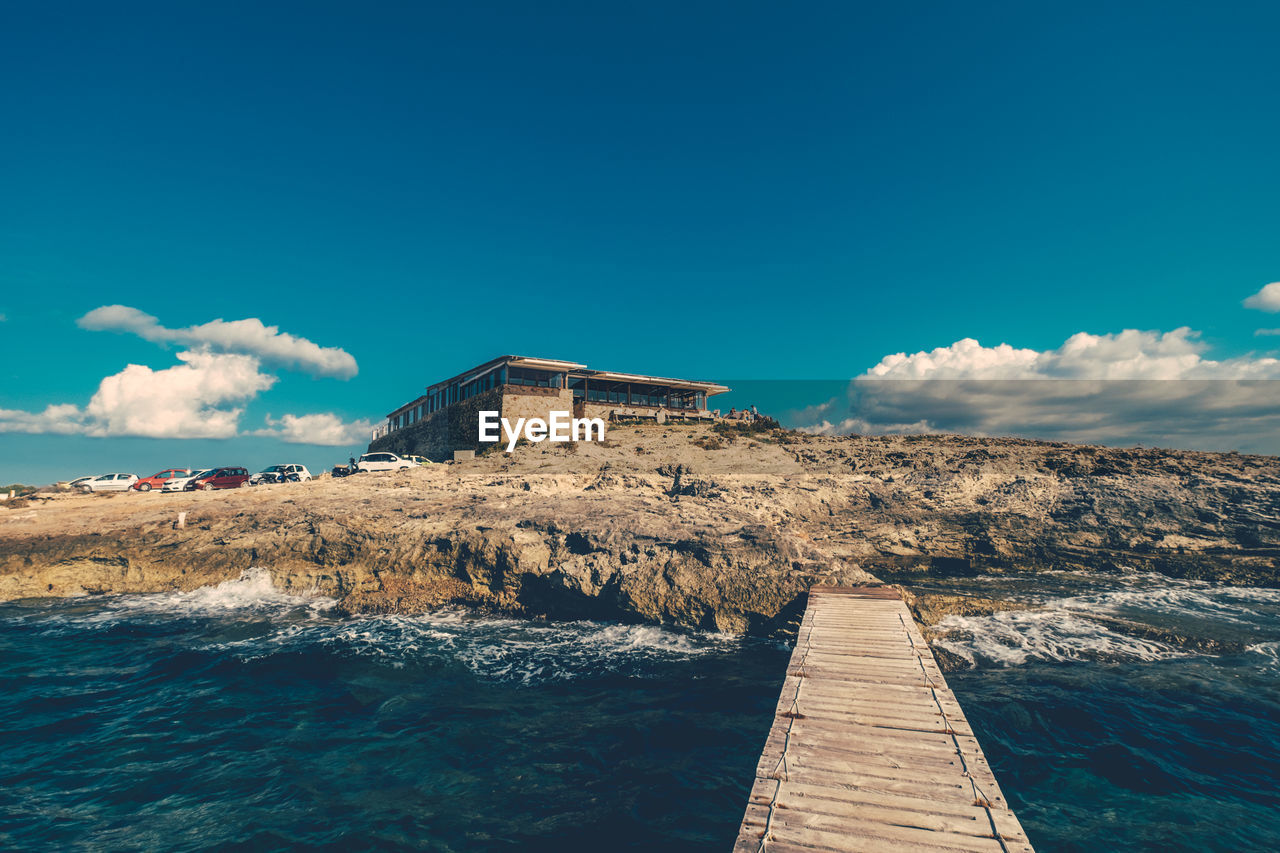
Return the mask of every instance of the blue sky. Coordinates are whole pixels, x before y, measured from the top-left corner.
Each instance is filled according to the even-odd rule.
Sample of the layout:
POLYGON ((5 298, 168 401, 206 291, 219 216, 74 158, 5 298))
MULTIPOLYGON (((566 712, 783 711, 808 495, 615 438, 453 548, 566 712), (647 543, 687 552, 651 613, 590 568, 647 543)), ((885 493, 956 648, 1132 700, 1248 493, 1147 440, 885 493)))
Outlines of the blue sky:
MULTIPOLYGON (((276 429, 283 416, 331 415, 344 424, 381 416, 431 381, 506 351, 566 358, 614 369, 725 380, 858 377, 892 354, 930 352, 965 339, 1049 354, 1074 335, 1193 329, 1199 359, 1236 365, 1268 358, 1280 338, 1254 334, 1280 321, 1240 303, 1280 276, 1280 121, 1279 8, 1274 4, 1085 3, 865 4, 643 3, 472 4, 374 3, 64 4, 14 6, 0 14, 0 343, 0 480, 48 480, 92 471, 157 469, 175 463, 264 465, 287 456, 321 468, 359 448, 353 443, 319 447, 246 432, 276 429), (349 378, 261 360, 271 387, 217 406, 240 410, 234 438, 190 440, 130 437, 100 424, 53 436, 26 417, 56 404, 85 410, 104 380, 133 364, 164 372, 201 343, 82 328, 76 320, 108 304, 133 307, 169 330, 248 319, 352 356, 359 371, 349 378)), ((1155 338, 1132 341, 1143 359, 1155 338)))

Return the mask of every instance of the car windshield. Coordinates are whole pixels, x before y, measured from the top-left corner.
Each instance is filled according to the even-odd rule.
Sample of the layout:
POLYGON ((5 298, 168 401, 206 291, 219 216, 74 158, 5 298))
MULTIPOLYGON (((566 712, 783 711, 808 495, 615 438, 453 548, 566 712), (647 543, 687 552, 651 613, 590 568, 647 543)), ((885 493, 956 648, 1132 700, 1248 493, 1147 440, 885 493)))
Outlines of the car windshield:
POLYGON ((260 473, 272 473, 279 472, 285 470, 285 466, 278 465, 274 465, 265 469, 260 473))
POLYGON ((199 472, 192 477, 194 478, 200 478, 208 476, 213 473, 213 469, 207 469, 199 472))

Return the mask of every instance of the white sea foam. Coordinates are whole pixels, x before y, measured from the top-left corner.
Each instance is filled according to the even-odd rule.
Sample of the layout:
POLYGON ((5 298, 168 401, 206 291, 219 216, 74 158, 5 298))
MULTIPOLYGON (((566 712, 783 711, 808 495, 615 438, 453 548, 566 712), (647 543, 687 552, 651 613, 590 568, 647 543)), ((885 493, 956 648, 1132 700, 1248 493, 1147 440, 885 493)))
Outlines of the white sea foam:
POLYGON ((320 649, 336 655, 380 660, 394 667, 460 665, 483 679, 530 684, 566 680, 609 673, 641 674, 654 662, 692 659, 745 642, 737 636, 708 633, 684 634, 649 625, 627 625, 587 621, 550 622, 481 615, 462 609, 445 609, 423 615, 389 615, 343 618, 334 615, 335 600, 319 595, 300 595, 277 589, 267 568, 252 568, 233 580, 187 592, 121 595, 62 600, 53 611, 33 612, 30 618, 56 633, 170 619, 198 619, 209 621, 208 650, 227 652, 246 662, 279 654, 307 653, 320 649))
POLYGON ((1275 668, 1280 666, 1280 641, 1270 641, 1251 645, 1247 647, 1245 651, 1258 655, 1262 658, 1264 665, 1275 668))
POLYGON ((1263 611, 1268 607, 1280 607, 1280 590, 1263 588, 1210 586, 1206 584, 1176 588, 1134 588, 1110 591, 1057 600, 1056 605, 1070 609, 1119 615, 1134 611, 1199 618, 1207 618, 1239 624, 1250 624, 1264 615, 1263 611))
POLYGON ((155 596, 139 596, 133 601, 140 601, 143 606, 160 606, 167 609, 195 613, 213 613, 243 610, 273 610, 303 606, 315 610, 325 610, 333 607, 336 602, 330 598, 313 594, 300 595, 283 591, 275 586, 270 572, 266 568, 256 567, 247 570, 236 580, 225 581, 214 586, 199 588, 190 592, 179 592, 155 596))
POLYGON ((301 612, 317 616, 333 608, 336 602, 332 598, 311 594, 301 595, 280 590, 274 584, 269 569, 254 567, 243 572, 239 578, 185 592, 114 595, 89 599, 94 607, 86 612, 79 612, 73 605, 84 603, 86 599, 68 599, 73 608, 47 620, 53 624, 70 624, 83 627, 104 626, 140 617, 176 618, 211 616, 269 616, 273 614, 301 612))
MULTIPOLYGON (((1161 617, 1154 624, 1175 620, 1182 624, 1229 625, 1235 630, 1258 630, 1273 625, 1280 610, 1280 589, 1214 586, 1204 581, 1172 580, 1158 576, 1130 576, 1122 588, 1076 596, 1046 599, 1030 610, 998 612, 984 617, 949 616, 936 625, 944 635, 934 644, 976 665, 1014 666, 1030 660, 1062 661, 1075 660, 1151 661, 1185 656, 1189 653, 1170 644, 1123 633, 1092 619, 1090 615, 1143 620, 1144 615, 1161 617)), ((1274 653, 1274 644, 1263 643, 1248 648, 1261 654, 1274 653)))
POLYGON ((1032 660, 1066 661, 1075 660, 1156 660, 1181 656, 1183 652, 1168 644, 1125 635, 1062 608, 1020 611, 1005 611, 982 617, 948 616, 936 628, 949 634, 934 643, 976 665, 1014 666, 1032 660))
POLYGON ((245 659, 322 647, 336 654, 381 660, 394 667, 460 665, 485 680, 529 684, 568 680, 609 673, 625 674, 645 672, 653 662, 692 659, 739 644, 742 638, 717 634, 680 634, 656 626, 615 624, 586 621, 546 622, 477 615, 463 610, 448 609, 420 615, 387 615, 353 619, 283 625, 270 635, 220 644, 245 659))

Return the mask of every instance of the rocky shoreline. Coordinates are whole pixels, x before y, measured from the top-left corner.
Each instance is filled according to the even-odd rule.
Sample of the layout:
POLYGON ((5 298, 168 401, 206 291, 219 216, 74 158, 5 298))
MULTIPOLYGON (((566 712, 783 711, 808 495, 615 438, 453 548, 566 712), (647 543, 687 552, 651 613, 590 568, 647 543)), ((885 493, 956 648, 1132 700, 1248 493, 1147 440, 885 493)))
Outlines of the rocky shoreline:
POLYGON ((1113 449, 1016 440, 946 436, 829 438, 778 431, 714 433, 705 425, 613 428, 605 445, 520 447, 515 453, 409 471, 213 493, 40 496, 0 508, 0 599, 186 590, 235 578, 250 567, 265 567, 281 589, 332 596, 350 613, 418 612, 452 604, 535 617, 640 621, 687 629, 785 636, 793 630, 809 585, 875 583, 890 575, 905 586, 914 615, 926 628, 952 613, 979 614, 1026 605, 966 587, 964 594, 912 591, 911 577, 931 579, 1020 576, 1046 572, 1151 573, 1237 585, 1280 587, 1280 460, 1270 457, 1140 449, 1113 449))

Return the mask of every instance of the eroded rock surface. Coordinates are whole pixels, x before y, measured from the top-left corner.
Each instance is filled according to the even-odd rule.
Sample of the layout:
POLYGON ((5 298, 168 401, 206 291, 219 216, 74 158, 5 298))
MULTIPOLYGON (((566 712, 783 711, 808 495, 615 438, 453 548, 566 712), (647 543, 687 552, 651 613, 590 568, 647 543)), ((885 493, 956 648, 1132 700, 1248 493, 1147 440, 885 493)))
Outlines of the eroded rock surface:
MULTIPOLYGON (((410 471, 213 493, 58 496, 0 510, 0 599, 189 589, 237 577, 250 566, 265 567, 281 588, 334 595, 351 612, 415 612, 454 602, 528 615, 635 620, 708 630, 787 633, 803 608, 803 594, 812 583, 874 583, 877 570, 945 576, 1071 570, 1118 572, 1147 571, 1234 584, 1277 586, 1280 551, 1280 463, 1273 457, 1137 449, 1129 450, 953 436, 828 438, 777 432, 727 438, 709 435, 707 426, 613 428, 606 446, 526 446, 470 461, 410 471), (188 512, 185 528, 174 525, 180 511, 188 512)), ((1008 606, 1000 601, 932 596, 911 600, 920 621, 1008 606)))

